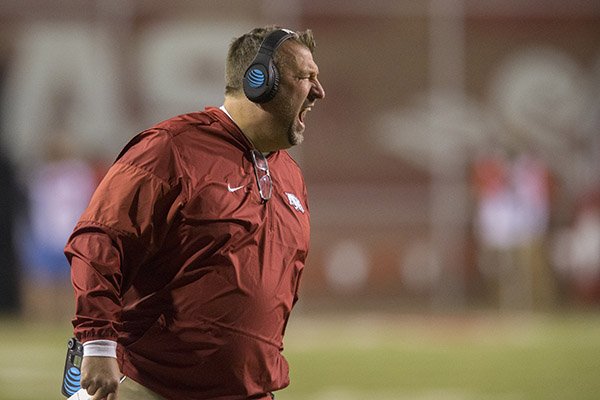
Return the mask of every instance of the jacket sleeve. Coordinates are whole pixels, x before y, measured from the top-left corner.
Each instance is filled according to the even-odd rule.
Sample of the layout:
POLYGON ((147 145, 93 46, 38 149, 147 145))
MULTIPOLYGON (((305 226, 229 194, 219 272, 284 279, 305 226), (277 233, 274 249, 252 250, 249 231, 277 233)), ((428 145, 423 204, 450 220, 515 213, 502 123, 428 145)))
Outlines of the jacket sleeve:
POLYGON ((154 133, 142 134, 129 144, 102 181, 93 196, 88 207, 80 219, 65 248, 65 254, 71 265, 71 277, 75 295, 75 315, 73 322, 76 337, 83 342, 99 339, 117 340, 122 304, 122 295, 142 267, 145 260, 157 251, 169 229, 181 204, 181 181, 178 177, 174 152, 166 134, 154 133))

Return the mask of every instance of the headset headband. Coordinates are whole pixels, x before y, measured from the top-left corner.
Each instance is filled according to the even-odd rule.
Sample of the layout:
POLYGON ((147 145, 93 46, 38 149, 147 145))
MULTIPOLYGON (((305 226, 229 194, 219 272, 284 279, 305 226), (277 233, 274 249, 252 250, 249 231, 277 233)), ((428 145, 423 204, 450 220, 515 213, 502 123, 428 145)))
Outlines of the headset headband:
POLYGON ((272 32, 266 36, 261 45, 259 49, 258 53, 269 54, 272 56, 275 51, 283 42, 289 38, 293 37, 297 37, 296 33, 288 29, 279 29, 272 32))

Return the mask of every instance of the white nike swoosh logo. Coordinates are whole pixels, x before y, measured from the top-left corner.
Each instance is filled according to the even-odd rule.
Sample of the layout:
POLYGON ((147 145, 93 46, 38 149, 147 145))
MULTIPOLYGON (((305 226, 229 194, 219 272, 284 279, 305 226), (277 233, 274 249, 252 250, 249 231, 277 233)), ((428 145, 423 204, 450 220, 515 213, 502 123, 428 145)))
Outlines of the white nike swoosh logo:
POLYGON ((234 192, 243 188, 244 187, 246 186, 244 185, 243 185, 236 187, 231 187, 229 183, 228 184, 228 191, 233 193, 234 192))

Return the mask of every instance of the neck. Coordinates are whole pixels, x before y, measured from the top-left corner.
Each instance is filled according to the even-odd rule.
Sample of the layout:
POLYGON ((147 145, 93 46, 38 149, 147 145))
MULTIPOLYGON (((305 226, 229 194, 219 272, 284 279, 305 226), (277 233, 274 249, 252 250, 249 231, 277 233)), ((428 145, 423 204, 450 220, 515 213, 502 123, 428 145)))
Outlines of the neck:
POLYGON ((278 150, 282 148, 289 147, 277 142, 276 138, 283 135, 277 133, 273 126, 272 119, 269 113, 259 104, 254 103, 246 99, 243 94, 238 96, 225 96, 224 105, 231 117, 244 134, 252 143, 256 149, 264 153, 278 150))

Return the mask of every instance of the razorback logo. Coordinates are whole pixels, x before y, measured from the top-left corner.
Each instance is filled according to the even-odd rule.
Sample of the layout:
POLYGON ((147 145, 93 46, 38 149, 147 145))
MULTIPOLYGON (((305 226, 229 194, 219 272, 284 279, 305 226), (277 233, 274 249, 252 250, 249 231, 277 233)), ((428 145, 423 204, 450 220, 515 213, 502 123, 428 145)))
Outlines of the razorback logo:
POLYGON ((303 213, 305 213, 305 211, 300 201, 294 194, 285 192, 287 193, 285 193, 288 199, 289 203, 294 209, 303 213))

